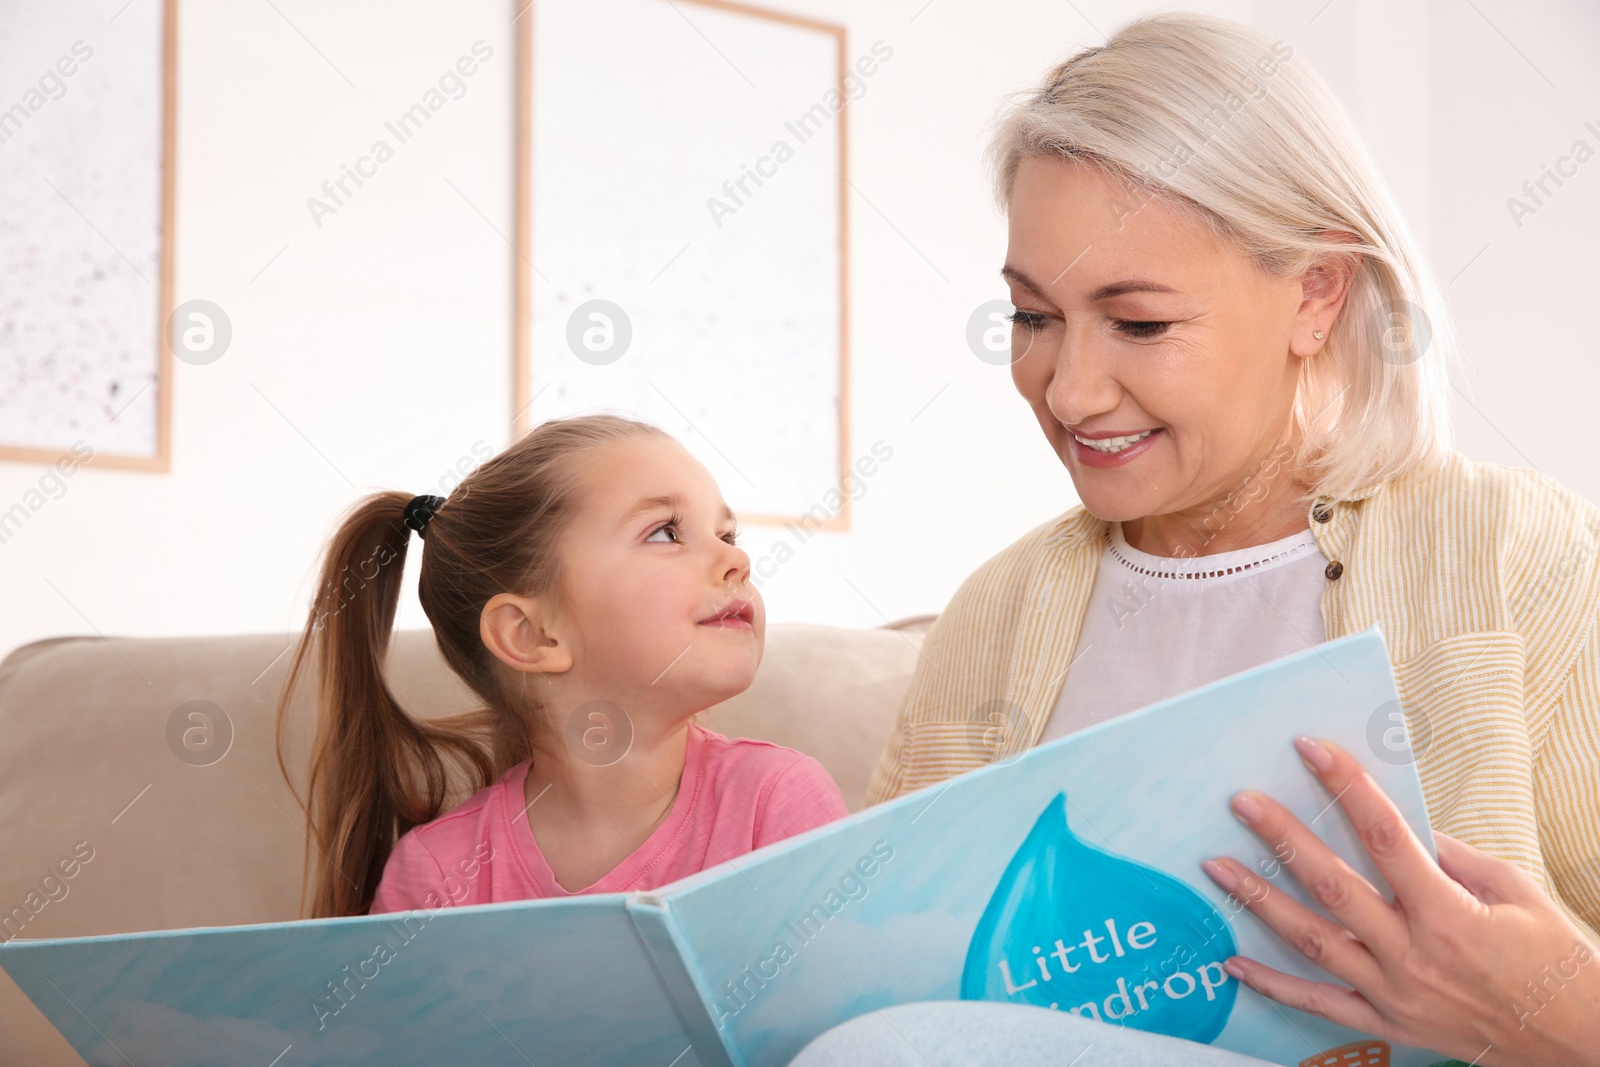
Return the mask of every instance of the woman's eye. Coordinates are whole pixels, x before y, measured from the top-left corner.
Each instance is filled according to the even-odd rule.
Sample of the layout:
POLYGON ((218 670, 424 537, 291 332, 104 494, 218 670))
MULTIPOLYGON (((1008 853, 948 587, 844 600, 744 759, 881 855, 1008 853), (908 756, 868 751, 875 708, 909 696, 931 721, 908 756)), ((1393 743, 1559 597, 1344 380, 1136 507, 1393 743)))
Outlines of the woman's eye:
POLYGON ((1164 332, 1170 326, 1170 322, 1160 321, 1124 321, 1117 322, 1112 328, 1119 331, 1127 333, 1135 339, 1152 339, 1164 332))
POLYGON ((722 539, 731 545, 738 546, 739 542, 740 531, 736 529, 724 535, 722 539))
POLYGON ((1043 327, 1047 316, 1018 309, 1006 317, 1012 324, 1021 326, 1030 333, 1036 332, 1043 327))
POLYGON ((678 521, 674 520, 666 523, 659 527, 646 538, 647 542, 656 540, 656 535, 669 531, 671 531, 672 535, 669 542, 664 543, 677 543, 678 539, 678 521))

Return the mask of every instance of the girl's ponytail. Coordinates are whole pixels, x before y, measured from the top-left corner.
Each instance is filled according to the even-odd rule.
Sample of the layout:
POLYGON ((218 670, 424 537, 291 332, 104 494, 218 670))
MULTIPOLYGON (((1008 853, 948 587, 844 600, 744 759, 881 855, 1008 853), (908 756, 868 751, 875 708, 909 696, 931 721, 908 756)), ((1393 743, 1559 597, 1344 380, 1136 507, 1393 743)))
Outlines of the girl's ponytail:
POLYGON ((481 789, 513 765, 559 742, 525 674, 505 668, 483 644, 480 628, 483 606, 502 591, 563 601, 557 545, 582 500, 585 481, 584 457, 611 442, 643 436, 672 439, 651 424, 609 413, 550 419, 472 471, 428 519, 418 573, 418 596, 446 665, 484 702, 481 710, 431 720, 411 719, 398 704, 383 673, 412 528, 404 521, 411 496, 398 492, 377 493, 359 502, 341 523, 329 547, 314 602, 279 705, 277 746, 280 766, 294 788, 284 755, 286 718, 291 694, 311 659, 317 675, 317 721, 306 784, 307 870, 312 918, 366 913, 397 837, 439 815, 452 785, 481 789))
POLYGON ((437 816, 444 802, 449 781, 446 760, 451 758, 481 786, 490 780, 492 761, 482 712, 433 721, 413 719, 400 707, 384 676, 384 665, 400 592, 411 529, 404 522, 410 495, 384 491, 361 500, 344 518, 328 549, 316 594, 278 708, 278 758, 284 770, 284 735, 289 701, 309 657, 314 657, 318 684, 316 725, 303 804, 307 823, 306 877, 302 890, 302 911, 310 888, 312 918, 367 913, 394 841, 407 830, 437 816))

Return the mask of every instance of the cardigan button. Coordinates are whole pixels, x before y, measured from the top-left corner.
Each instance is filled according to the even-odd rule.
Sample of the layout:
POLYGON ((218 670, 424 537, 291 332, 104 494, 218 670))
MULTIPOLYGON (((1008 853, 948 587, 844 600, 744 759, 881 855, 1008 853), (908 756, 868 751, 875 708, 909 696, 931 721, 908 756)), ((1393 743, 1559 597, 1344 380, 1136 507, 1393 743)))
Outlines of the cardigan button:
POLYGON ((1326 579, 1333 580, 1339 579, 1343 572, 1343 567, 1342 562, 1335 560, 1328 564, 1325 570, 1326 579))
POLYGON ((1313 510, 1312 515, 1315 520, 1320 523, 1326 523, 1331 519, 1332 515, 1331 509, 1325 505, 1318 504, 1313 510))

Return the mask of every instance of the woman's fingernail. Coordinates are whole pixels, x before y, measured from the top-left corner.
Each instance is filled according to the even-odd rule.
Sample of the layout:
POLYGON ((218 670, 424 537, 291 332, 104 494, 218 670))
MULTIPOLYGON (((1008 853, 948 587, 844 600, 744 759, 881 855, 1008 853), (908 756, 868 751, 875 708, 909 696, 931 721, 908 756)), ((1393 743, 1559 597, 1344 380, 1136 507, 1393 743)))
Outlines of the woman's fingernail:
POLYGON ((1242 982, 1245 977, 1244 968, 1237 963, 1232 957, 1223 964, 1224 969, 1229 975, 1242 982))
POLYGON ((1263 817, 1265 810, 1259 799, 1253 794, 1249 792, 1243 792, 1233 798, 1232 807, 1235 813, 1247 823, 1252 824, 1257 822, 1263 817))
POLYGON ((1225 891, 1231 892, 1236 889, 1238 882, 1233 873, 1219 861, 1214 859, 1201 862, 1202 869, 1225 891))
POLYGON ((1319 772, 1325 772, 1332 768, 1333 762, 1333 755, 1321 742, 1308 737, 1301 736, 1295 739, 1294 744, 1297 750, 1305 761, 1315 770, 1319 772))

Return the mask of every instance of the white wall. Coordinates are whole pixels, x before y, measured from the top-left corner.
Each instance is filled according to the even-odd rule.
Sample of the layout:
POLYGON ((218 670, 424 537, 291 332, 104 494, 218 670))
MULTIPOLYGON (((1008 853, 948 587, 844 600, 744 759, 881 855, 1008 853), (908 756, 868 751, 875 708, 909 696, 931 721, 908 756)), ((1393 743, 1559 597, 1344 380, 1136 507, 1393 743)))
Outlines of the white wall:
POLYGON ((1467 5, 1438 3, 1434 27, 1438 55, 1460 58, 1435 67, 1432 138, 1436 238, 1429 250, 1447 285, 1474 374, 1456 399, 1463 450, 1480 459, 1536 468, 1593 500, 1600 500, 1600 447, 1596 446, 1594 404, 1600 385, 1600 333, 1593 314, 1600 282, 1600 155, 1586 161, 1547 201, 1517 226, 1506 201, 1562 159, 1580 138, 1600 154, 1600 6, 1589 0, 1547 0, 1526 4, 1475 1, 1493 25, 1467 5))
MULTIPOLYGON (((0 652, 52 634, 149 635, 287 630, 300 624, 318 550, 339 511, 371 488, 429 491, 478 442, 505 445, 510 415, 513 3, 509 0, 246 4, 182 0, 176 298, 216 301, 234 321, 234 347, 211 366, 176 366, 173 471, 157 476, 87 468, 0 549, 0 652), (336 214, 315 226, 304 204, 480 38, 495 54, 447 106, 336 214)), ((1123 2, 819 1, 774 6, 849 25, 851 56, 881 37, 896 50, 850 111, 852 451, 881 438, 895 449, 855 506, 852 532, 814 537, 763 588, 771 620, 866 625, 939 609, 972 568, 1023 532, 1073 504, 1072 485, 1001 369, 977 361, 963 339, 974 306, 1003 296, 1004 222, 991 206, 979 153, 1002 94, 1029 85, 1051 64, 1146 7, 1123 2)), ((1570 146, 1600 114, 1600 13, 1583 0, 1459 5, 1416 0, 1240 0, 1190 6, 1254 22, 1314 62, 1350 107, 1445 282, 1477 375, 1460 396, 1461 449, 1478 458, 1537 467, 1592 498, 1600 498, 1600 475, 1588 423, 1600 347, 1587 312, 1600 279, 1600 162, 1590 162, 1518 230, 1504 202, 1570 146)), ((40 468, 0 462, 0 510, 37 484, 40 468)), ((765 553, 780 531, 746 526, 753 556, 765 553)), ((401 626, 424 623, 414 598, 402 607, 401 626)))

